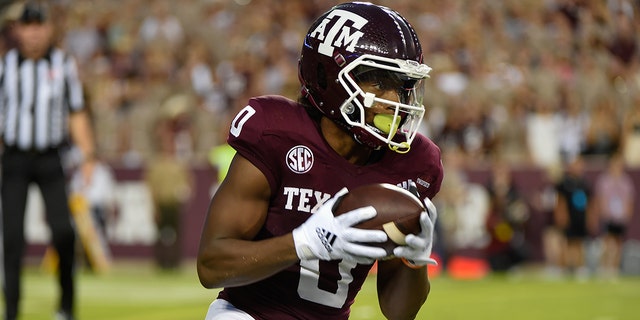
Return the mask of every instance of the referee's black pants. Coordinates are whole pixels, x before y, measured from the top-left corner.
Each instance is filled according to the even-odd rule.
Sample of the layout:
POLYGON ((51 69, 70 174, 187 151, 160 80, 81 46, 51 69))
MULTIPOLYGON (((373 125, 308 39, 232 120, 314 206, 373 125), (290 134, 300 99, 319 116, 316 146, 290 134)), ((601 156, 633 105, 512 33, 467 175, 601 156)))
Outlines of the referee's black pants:
POLYGON ((21 289, 20 285, 22 264, 25 246, 24 228, 25 210, 28 190, 30 183, 35 183, 39 186, 45 205, 46 221, 50 229, 52 242, 59 256, 59 281, 61 293, 60 298, 60 309, 69 312, 73 312, 74 288, 73 274, 74 270, 75 232, 71 219, 65 177, 58 149, 53 149, 43 152, 26 152, 7 147, 2 156, 2 183, 1 188, 4 264, 4 292, 6 312, 5 316, 7 320, 17 319, 21 289))

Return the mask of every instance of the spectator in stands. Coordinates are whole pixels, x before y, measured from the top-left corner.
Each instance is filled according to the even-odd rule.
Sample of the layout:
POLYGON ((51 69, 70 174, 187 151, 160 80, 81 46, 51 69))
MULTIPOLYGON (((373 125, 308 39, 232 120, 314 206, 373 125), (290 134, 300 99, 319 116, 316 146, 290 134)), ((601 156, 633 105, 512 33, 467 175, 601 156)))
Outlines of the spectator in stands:
POLYGON ((527 259, 529 255, 528 245, 525 236, 526 223, 529 219, 529 210, 528 205, 515 184, 512 175, 511 169, 508 164, 500 160, 494 160, 489 182, 486 188, 489 194, 490 206, 487 224, 488 231, 491 237, 491 241, 487 247, 487 259, 492 269, 496 271, 506 271, 518 265, 527 259))
POLYGON ((618 109, 614 101, 614 99, 610 93, 602 93, 602 95, 598 96, 588 115, 588 122, 585 133, 585 146, 582 153, 586 156, 593 157, 608 158, 618 149, 620 144, 621 124, 619 120, 618 109))
POLYGON ((634 26, 634 12, 633 7, 629 1, 624 0, 622 1, 608 1, 610 13, 612 17, 611 35, 607 39, 606 46, 613 58, 612 70, 613 74, 629 80, 633 75, 632 71, 636 69, 639 63, 638 58, 639 47, 637 36, 637 31, 634 26))
POLYGON ((226 106, 217 99, 216 88, 217 84, 214 78, 212 67, 214 65, 208 48, 202 42, 191 42, 187 44, 188 49, 182 63, 179 67, 178 72, 179 81, 182 86, 190 88, 197 98, 199 103, 204 103, 211 112, 218 112, 225 109, 226 106))
MULTIPOLYGON (((108 224, 114 221, 116 213, 116 206, 115 191, 116 183, 114 174, 109 165, 96 158, 74 171, 69 182, 70 199, 86 204, 89 211, 89 218, 93 225, 96 231, 95 245, 101 246, 106 258, 110 258, 110 252, 108 240, 108 224)), ((97 265, 97 261, 93 261, 93 257, 87 254, 87 248, 83 248, 81 256, 85 257, 88 267, 94 271, 103 271, 98 269, 103 266, 97 265)))
POLYGON ((115 195, 116 180, 113 171, 110 166, 103 161, 97 158, 91 160, 88 164, 78 168, 73 172, 69 181, 69 187, 71 194, 82 196, 88 202, 93 220, 97 230, 102 238, 106 241, 107 237, 107 227, 108 221, 114 218, 116 208, 115 195))
POLYGON ((580 99, 571 88, 567 88, 563 90, 562 101, 563 108, 560 113, 562 125, 560 127, 558 138, 560 141, 560 151, 563 159, 568 160, 573 159, 582 153, 585 143, 585 133, 589 118, 583 107, 580 99))
POLYGON ((579 278, 584 278, 588 276, 588 271, 585 264, 585 254, 584 249, 587 239, 590 235, 594 234, 597 228, 595 222, 597 221, 594 212, 594 199, 591 185, 585 178, 585 167, 584 159, 579 156, 572 160, 568 163, 563 176, 556 187, 557 195, 557 200, 554 212, 554 220, 556 225, 564 234, 564 240, 562 246, 562 261, 565 271, 573 273, 579 278))
POLYGON ((465 155, 461 150, 449 147, 443 155, 443 163, 448 174, 443 183, 437 206, 440 211, 439 220, 439 240, 444 260, 461 253, 467 253, 476 256, 482 256, 490 240, 490 236, 485 227, 489 213, 490 200, 486 188, 481 184, 470 181, 466 172, 465 155))
POLYGON ((631 168, 640 168, 640 94, 637 94, 632 104, 624 114, 622 126, 621 143, 622 155, 626 165, 631 168))
POLYGON ((526 121, 526 134, 527 150, 533 165, 549 170, 560 165, 561 159, 559 135, 562 125, 562 121, 557 111, 557 97, 549 92, 542 92, 533 98, 533 112, 528 115, 526 121))
MULTIPOLYGON (((193 192, 193 178, 190 170, 185 161, 179 157, 176 142, 179 137, 176 133, 175 120, 172 115, 163 113, 161 118, 157 120, 153 138, 156 143, 157 152, 151 160, 146 163, 144 178, 150 190, 153 204, 154 215, 158 233, 155 248, 155 257, 157 265, 162 269, 175 269, 179 267, 182 259, 182 229, 181 216, 185 206, 193 192)), ((171 106, 169 105, 180 101, 169 99, 161 106, 172 108, 183 108, 183 106, 171 106)))
POLYGON ((185 36, 181 21, 172 13, 172 2, 165 0, 160 0, 158 1, 154 1, 151 5, 151 14, 145 17, 143 20, 139 30, 139 35, 144 45, 155 42, 163 43, 166 48, 177 49, 183 44, 185 36))
POLYGON ((562 259, 562 246, 564 238, 563 232, 555 222, 555 210, 557 199, 556 185, 561 177, 561 172, 559 167, 554 170, 543 172, 542 182, 540 186, 532 191, 531 206, 532 210, 536 216, 540 223, 540 231, 545 276, 552 278, 557 278, 563 276, 562 259))
POLYGON ((96 54, 102 50, 103 40, 96 26, 97 21, 90 16, 89 6, 85 3, 78 5, 75 9, 75 14, 70 16, 67 21, 66 32, 63 39, 64 46, 78 61, 80 67, 86 66, 88 61, 96 54))
POLYGON ((494 154, 499 156, 506 161, 512 164, 524 164, 529 162, 528 153, 526 132, 527 114, 527 104, 523 101, 524 94, 513 94, 505 100, 503 119, 498 122, 498 126, 496 130, 496 137, 494 154))
POLYGON ((609 277, 616 277, 620 268, 622 248, 629 222, 630 222, 632 217, 635 203, 635 188, 630 176, 625 171, 624 161, 620 153, 616 153, 610 157, 606 171, 599 175, 595 185, 595 195, 597 203, 597 214, 604 227, 603 244, 601 264, 601 270, 604 276, 609 277))

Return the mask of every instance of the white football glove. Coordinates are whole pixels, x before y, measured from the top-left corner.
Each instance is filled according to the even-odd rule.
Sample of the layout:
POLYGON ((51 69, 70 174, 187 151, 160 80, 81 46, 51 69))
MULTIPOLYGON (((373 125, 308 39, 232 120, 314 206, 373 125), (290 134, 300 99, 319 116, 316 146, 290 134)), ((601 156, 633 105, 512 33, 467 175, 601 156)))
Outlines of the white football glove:
POLYGON ((418 235, 409 234, 405 238, 407 245, 394 248, 394 255, 399 258, 405 258, 411 265, 419 267, 429 264, 433 265, 437 265, 436 261, 429 256, 431 256, 433 241, 434 229, 437 217, 437 211, 435 206, 427 196, 423 201, 427 210, 420 215, 421 233, 418 235))
POLYGON ((376 216, 376 211, 372 206, 355 209, 335 217, 332 211, 335 202, 346 194, 348 190, 344 188, 330 199, 325 202, 310 218, 297 228, 293 230, 294 243, 298 257, 302 260, 337 260, 342 259, 354 261, 363 264, 371 264, 376 260, 387 255, 384 249, 363 244, 364 242, 377 243, 385 242, 388 238, 385 232, 381 230, 369 230, 354 228, 352 226, 376 216))

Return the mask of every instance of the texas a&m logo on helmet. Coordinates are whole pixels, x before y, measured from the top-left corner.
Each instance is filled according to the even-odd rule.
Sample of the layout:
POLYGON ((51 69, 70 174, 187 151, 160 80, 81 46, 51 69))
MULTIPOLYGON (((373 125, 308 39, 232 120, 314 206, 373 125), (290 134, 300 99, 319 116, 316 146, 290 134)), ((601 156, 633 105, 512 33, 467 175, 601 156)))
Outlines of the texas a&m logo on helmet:
POLYGON ((358 42, 365 34, 360 30, 364 25, 368 23, 368 20, 352 12, 337 9, 329 13, 314 30, 309 33, 309 37, 318 39, 320 42, 317 49, 319 53, 328 56, 332 56, 336 47, 341 47, 350 52, 354 52, 358 42), (334 24, 329 26, 332 22, 334 24))

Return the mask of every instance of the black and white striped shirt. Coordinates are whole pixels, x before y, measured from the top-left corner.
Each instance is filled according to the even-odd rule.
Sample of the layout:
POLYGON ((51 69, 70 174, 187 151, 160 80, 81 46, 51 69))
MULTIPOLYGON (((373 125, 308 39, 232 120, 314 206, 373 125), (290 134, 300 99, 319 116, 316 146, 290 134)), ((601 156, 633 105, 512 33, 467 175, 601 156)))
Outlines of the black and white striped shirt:
POLYGON ((0 62, 0 130, 5 146, 12 147, 22 150, 45 150, 49 148, 55 148, 66 142, 68 132, 67 125, 68 113, 84 109, 82 87, 78 75, 75 60, 69 55, 57 48, 52 48, 46 56, 36 61, 22 57, 16 49, 9 50, 0 62))

